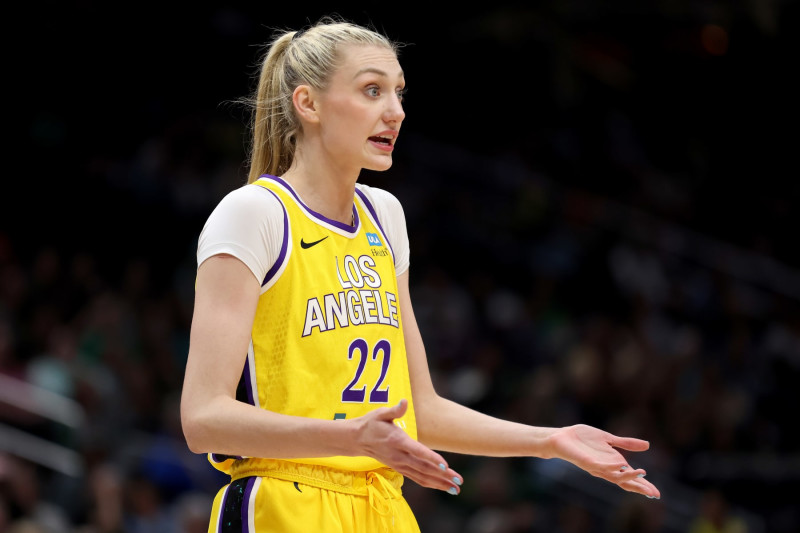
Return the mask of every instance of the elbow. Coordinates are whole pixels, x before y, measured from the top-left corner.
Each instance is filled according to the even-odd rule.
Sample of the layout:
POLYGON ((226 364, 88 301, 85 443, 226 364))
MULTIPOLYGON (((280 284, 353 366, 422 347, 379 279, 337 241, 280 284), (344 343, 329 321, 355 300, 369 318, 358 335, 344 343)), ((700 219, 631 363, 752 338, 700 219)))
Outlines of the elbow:
POLYGON ((202 415, 193 410, 190 410, 182 407, 181 412, 181 426, 185 441, 190 451, 197 454, 207 453, 211 452, 208 437, 210 433, 208 429, 208 424, 204 423, 202 415))
POLYGON ((414 394, 414 406, 418 437, 419 441, 427 445, 429 441, 429 435, 435 432, 438 425, 438 416, 443 408, 441 402, 442 398, 431 389, 428 394, 421 395, 414 394))
POLYGON ((184 439, 190 451, 196 454, 208 453, 205 446, 203 445, 203 441, 196 430, 192 429, 185 424, 183 426, 184 439))
POLYGON ((420 417, 427 418, 428 416, 435 415, 436 411, 441 408, 441 404, 442 398, 432 386, 426 387, 417 387, 412 389, 414 401, 415 416, 419 419, 420 417))

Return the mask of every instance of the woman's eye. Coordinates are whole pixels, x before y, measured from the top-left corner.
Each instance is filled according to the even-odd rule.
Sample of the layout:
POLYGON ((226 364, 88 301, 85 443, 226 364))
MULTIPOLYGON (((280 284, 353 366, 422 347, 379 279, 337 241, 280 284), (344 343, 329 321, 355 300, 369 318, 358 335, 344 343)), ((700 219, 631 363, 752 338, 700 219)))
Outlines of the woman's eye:
POLYGON ((405 89, 400 89, 396 91, 396 94, 399 101, 402 102, 404 101, 407 90, 407 89, 403 88, 405 89))
POLYGON ((368 95, 373 97, 377 97, 381 94, 379 88, 375 87, 370 87, 368 88, 367 89, 367 93, 368 95))

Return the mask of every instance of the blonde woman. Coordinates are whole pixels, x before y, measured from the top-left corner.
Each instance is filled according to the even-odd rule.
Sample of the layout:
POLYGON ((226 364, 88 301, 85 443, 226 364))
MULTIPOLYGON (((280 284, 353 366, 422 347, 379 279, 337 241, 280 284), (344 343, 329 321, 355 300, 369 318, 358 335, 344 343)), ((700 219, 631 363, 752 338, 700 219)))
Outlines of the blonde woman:
POLYGON ((557 428, 534 427, 490 417, 440 397, 434 389, 409 293, 409 248, 402 206, 390 192, 357 183, 361 169, 388 170, 405 115, 402 103, 406 84, 395 43, 375 31, 345 21, 326 18, 304 30, 280 33, 267 49, 253 106, 249 183, 226 195, 209 217, 199 239, 195 305, 181 407, 183 429, 190 450, 208 454, 210 462, 232 477, 214 499, 209 532, 419 532, 416 519, 401 493, 405 476, 423 486, 457 495, 464 480, 436 450, 487 456, 560 457, 629 491, 660 498, 660 492, 614 448, 644 452, 647 441, 619 437, 586 425, 557 428))

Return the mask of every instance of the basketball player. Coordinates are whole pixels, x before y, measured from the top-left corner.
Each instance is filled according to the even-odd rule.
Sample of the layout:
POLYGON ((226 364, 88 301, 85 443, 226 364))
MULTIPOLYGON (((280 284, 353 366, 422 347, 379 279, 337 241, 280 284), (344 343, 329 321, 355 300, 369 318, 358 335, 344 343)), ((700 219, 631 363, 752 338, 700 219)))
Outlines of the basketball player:
POLYGON ((388 170, 405 115, 402 105, 405 82, 394 43, 372 30, 328 17, 304 31, 283 33, 273 41, 263 62, 255 104, 249 183, 228 194, 211 213, 199 237, 195 305, 181 407, 184 433, 191 451, 208 454, 210 462, 232 477, 214 500, 208 532, 419 532, 418 525, 400 490, 405 476, 426 487, 458 494, 463 479, 436 450, 491 456, 559 457, 631 492, 659 498, 659 491, 614 448, 641 452, 649 447, 645 440, 622 438, 586 425, 557 428, 533 427, 487 416, 436 395, 409 295, 409 247, 402 206, 391 193, 357 183, 361 169, 388 170))

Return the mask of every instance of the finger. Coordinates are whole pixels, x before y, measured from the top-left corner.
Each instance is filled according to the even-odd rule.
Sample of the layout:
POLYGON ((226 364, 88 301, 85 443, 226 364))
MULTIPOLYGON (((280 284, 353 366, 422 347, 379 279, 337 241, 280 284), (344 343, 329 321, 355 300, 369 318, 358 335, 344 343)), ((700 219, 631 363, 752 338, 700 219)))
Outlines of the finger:
POLYGON ((650 445, 649 442, 641 439, 625 437, 620 437, 612 436, 609 442, 612 446, 630 451, 643 451, 648 450, 650 445))
MULTIPOLYGON (((463 481, 462 477, 448 466, 446 460, 439 454, 418 441, 413 439, 401 430, 396 430, 394 444, 383 450, 389 453, 382 458, 384 463, 423 486, 447 491, 451 494, 458 494, 460 485, 463 481)), ((383 408, 384 412, 379 414, 378 419, 389 420, 393 413, 400 412, 404 413, 407 408, 407 401, 402 399, 399 404, 390 408, 383 408)))
POLYGON ((638 493, 652 499, 660 499, 660 491, 651 483, 641 478, 638 479, 619 484, 619 486, 628 491, 638 493))
POLYGON ((427 447, 416 441, 411 440, 411 444, 407 450, 408 462, 420 471, 429 472, 438 477, 445 478, 449 475, 456 474, 449 467, 446 461, 441 455, 427 447))
POLYGON ((634 469, 628 465, 620 462, 613 463, 602 465, 598 465, 590 471, 594 476, 602 478, 615 483, 620 483, 641 476, 643 477, 647 472, 643 469, 634 469))
POLYGON ((618 470, 614 471, 609 474, 614 482, 621 482, 631 480, 642 477, 646 476, 646 470, 642 469, 633 469, 630 467, 624 466, 618 470))
POLYGON ((395 452, 394 460, 420 465, 420 469, 425 468, 444 470, 448 468, 447 461, 438 453, 411 437, 401 429, 392 425, 391 438, 383 442, 383 452, 395 452))
POLYGON ((606 462, 604 463, 598 462, 593 465, 593 470, 602 473, 602 476, 610 476, 619 473, 631 472, 632 468, 623 457, 622 459, 612 462, 606 462))
POLYGON ((420 461, 420 464, 434 469, 440 472, 445 471, 450 467, 443 456, 418 441, 407 437, 405 452, 414 460, 420 461))
POLYGON ((441 490, 452 495, 458 495, 461 489, 462 477, 455 475, 443 481, 440 477, 410 469, 408 471, 400 473, 413 480, 420 485, 427 488, 441 490))
POLYGON ((378 418, 382 420, 391 421, 397 418, 401 418, 406 413, 408 404, 407 400, 401 399, 399 403, 391 407, 385 408, 383 410, 380 414, 378 418))
POLYGON ((447 465, 445 459, 439 454, 428 448, 417 441, 410 440, 408 447, 402 457, 403 467, 413 474, 413 478, 424 480, 426 486, 457 494, 463 481, 463 477, 447 465))
POLYGON ((660 491, 648 480, 646 478, 637 476, 636 478, 616 483, 622 488, 628 491, 638 493, 646 496, 649 498, 660 498, 660 491))
POLYGON ((461 490, 459 485, 452 483, 448 485, 443 485, 438 479, 429 477, 419 473, 411 471, 412 472, 401 472, 405 477, 412 480, 421 486, 430 489, 441 490, 451 495, 459 495, 461 490))
POLYGON ((463 477, 455 471, 447 467, 442 468, 443 463, 433 467, 426 461, 420 461, 410 456, 405 463, 397 469, 402 473, 412 479, 419 484, 426 487, 445 491, 453 495, 457 495, 463 482, 463 477))

